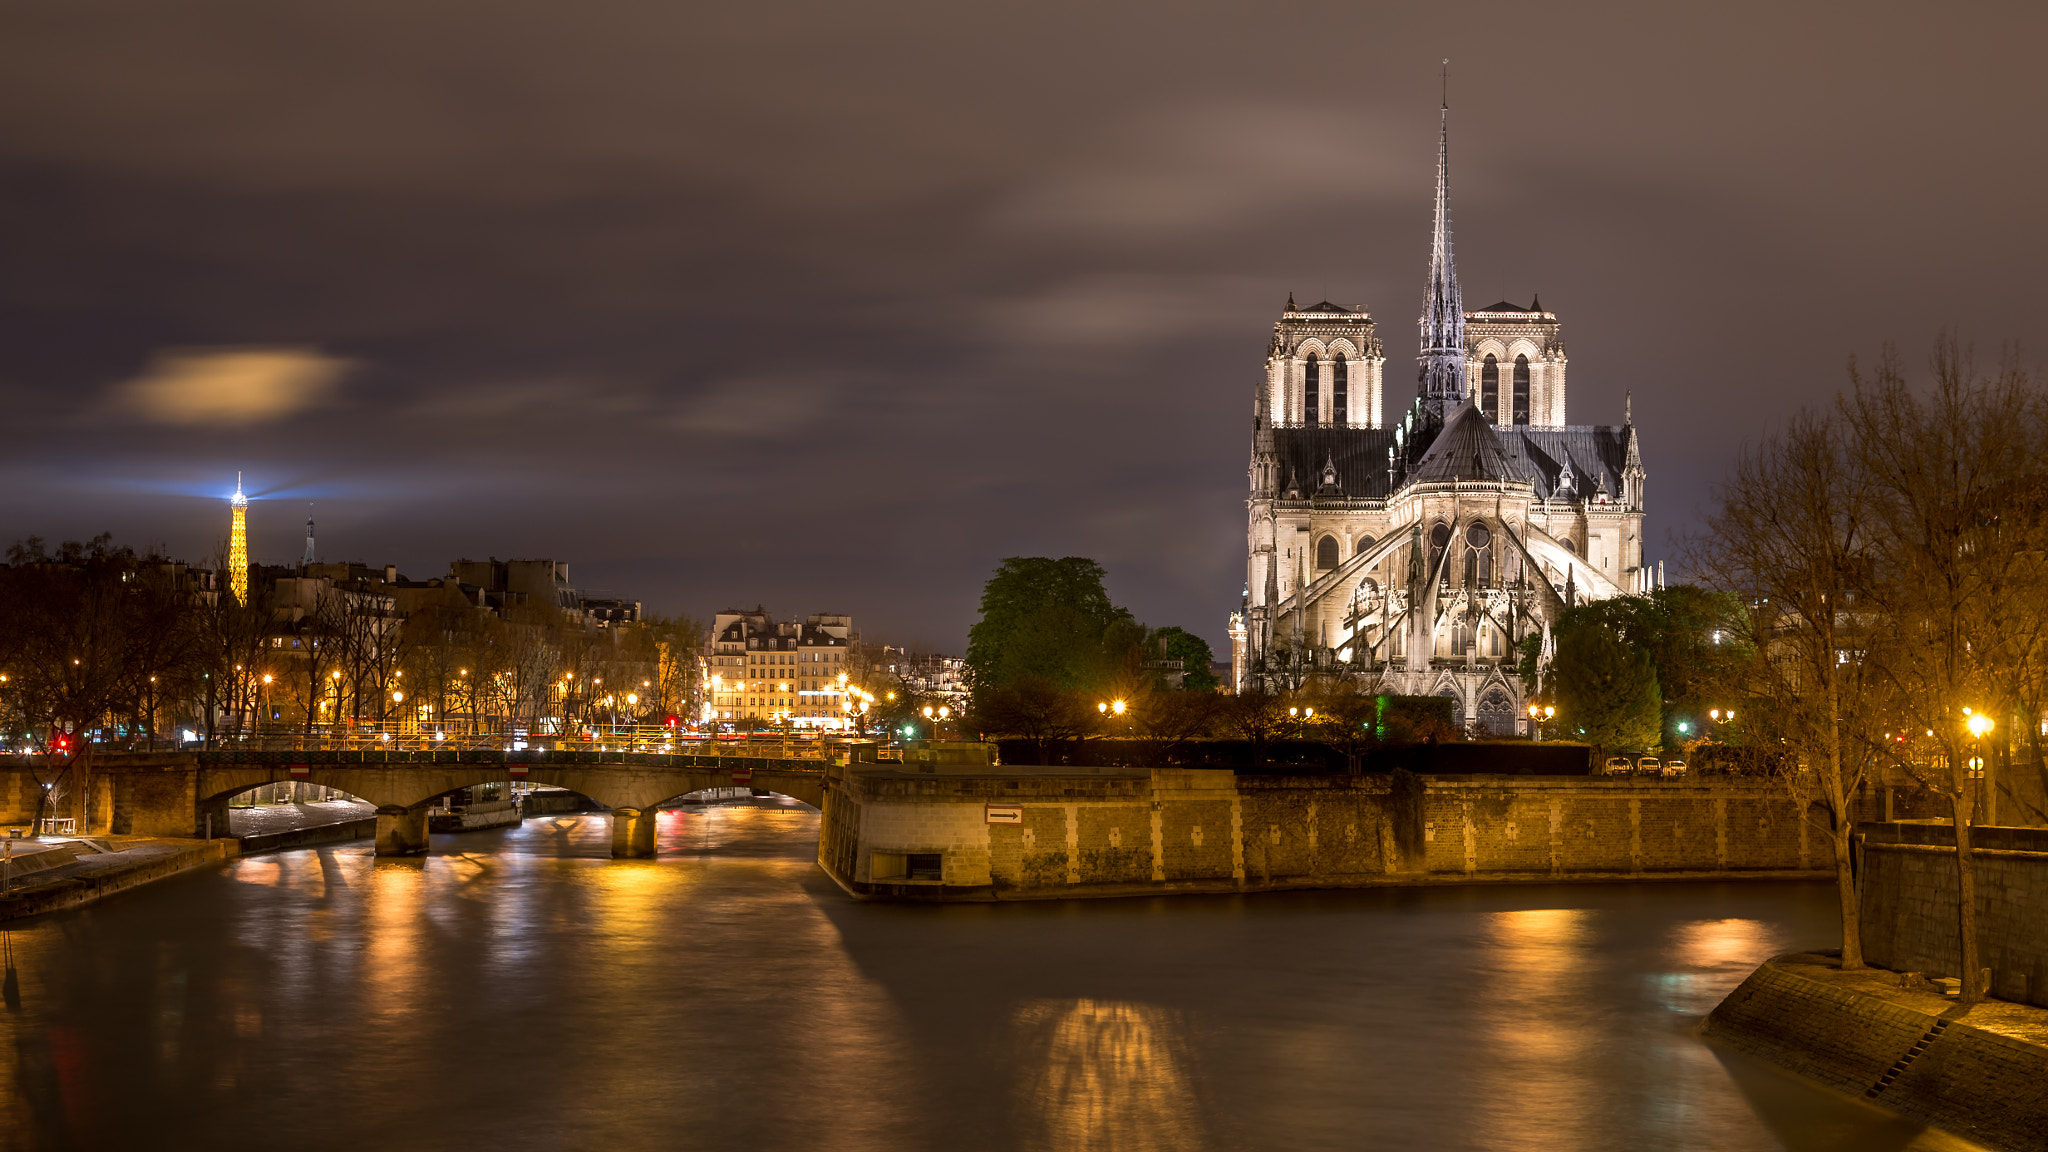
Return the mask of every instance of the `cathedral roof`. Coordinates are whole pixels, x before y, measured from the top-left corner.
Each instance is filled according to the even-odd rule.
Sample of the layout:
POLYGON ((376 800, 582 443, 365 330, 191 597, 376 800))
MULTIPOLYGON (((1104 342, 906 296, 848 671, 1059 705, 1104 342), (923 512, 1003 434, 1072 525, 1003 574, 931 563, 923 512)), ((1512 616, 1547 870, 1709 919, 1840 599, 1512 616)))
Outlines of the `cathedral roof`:
MULTIPOLYGON (((1517 425, 1486 427, 1515 478, 1533 485, 1536 498, 1584 499, 1604 489, 1615 499, 1622 490, 1622 473, 1627 465, 1627 429, 1623 426, 1536 427, 1517 425), (1572 480, 1569 494, 1563 490, 1566 475, 1572 480)), ((1282 476, 1292 475, 1303 492, 1354 499, 1387 499, 1397 490, 1388 473, 1389 450, 1397 446, 1393 428, 1344 428, 1325 426, 1272 428, 1273 445, 1282 476), (1336 472, 1334 485, 1319 484, 1326 465, 1336 472)), ((1420 467, 1399 482, 1402 488, 1423 479, 1420 467)), ((1458 474, 1465 480, 1481 479, 1469 467, 1458 474)), ((1433 443, 1420 466, 1426 467, 1437 446, 1433 443)))
POLYGON ((1545 427, 1516 426, 1499 430, 1503 449, 1516 459, 1525 476, 1534 483, 1538 498, 1561 497, 1577 500, 1592 497, 1604 490, 1612 500, 1619 497, 1627 453, 1627 426, 1579 426, 1545 427), (1571 481, 1570 492, 1563 491, 1567 473, 1571 481))
POLYGON ((1297 310, 1302 313, 1353 314, 1355 310, 1336 305, 1328 301, 1323 301, 1311 306, 1297 310))
POLYGON ((1476 310, 1480 312, 1499 313, 1523 313, 1533 310, 1504 301, 1476 310))
POLYGON ((1499 482, 1528 482, 1528 476, 1505 450, 1491 423, 1477 405, 1468 400, 1454 412, 1409 476, 1409 483, 1442 483, 1458 481, 1499 482))

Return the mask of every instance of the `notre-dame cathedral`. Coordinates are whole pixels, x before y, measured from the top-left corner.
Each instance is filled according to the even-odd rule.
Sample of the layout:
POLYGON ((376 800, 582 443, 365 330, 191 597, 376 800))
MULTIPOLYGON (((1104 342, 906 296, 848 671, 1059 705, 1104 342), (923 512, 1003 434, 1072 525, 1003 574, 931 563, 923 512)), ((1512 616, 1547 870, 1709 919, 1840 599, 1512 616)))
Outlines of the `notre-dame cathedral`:
POLYGON ((1504 302, 1465 312, 1453 260, 1448 197, 1448 107, 1442 111, 1433 237, 1421 333, 1418 396, 1391 425, 1383 419, 1382 346, 1369 313, 1324 302, 1301 309, 1291 297, 1275 329, 1255 401, 1248 509, 1248 564, 1243 609, 1230 618, 1234 688, 1292 689, 1320 677, 1357 677, 1380 690, 1450 697, 1458 723, 1479 735, 1524 732, 1525 689, 1515 672, 1515 645, 1574 602, 1648 590, 1655 582, 1643 559, 1645 469, 1626 405, 1621 425, 1570 425, 1566 413, 1566 354, 1556 313, 1504 302))

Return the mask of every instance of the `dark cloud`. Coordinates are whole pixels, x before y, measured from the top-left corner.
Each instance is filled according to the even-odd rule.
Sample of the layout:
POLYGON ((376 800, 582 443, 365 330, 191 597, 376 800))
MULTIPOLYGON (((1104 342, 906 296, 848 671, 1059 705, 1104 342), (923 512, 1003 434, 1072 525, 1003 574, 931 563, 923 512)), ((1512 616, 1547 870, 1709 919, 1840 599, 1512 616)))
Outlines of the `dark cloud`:
POLYGON ((2038 346, 2042 167, 2031 54, 2048 21, 2034 5, 1468 5, 1403 13, 1354 5, 453 3, 41 2, 0 3, 0 406, 0 535, 117 533, 199 557, 216 546, 234 470, 249 471, 258 556, 296 558, 307 499, 316 502, 324 551, 433 574, 455 555, 564 556, 583 580, 681 611, 763 599, 779 611, 849 610, 877 633, 959 649, 984 575, 1005 554, 1089 554, 1107 565, 1115 594, 1153 624, 1179 623, 1218 641, 1242 580, 1242 499, 1251 389, 1277 308, 1289 291, 1371 308, 1387 341, 1390 409, 1408 396, 1434 148, 1437 60, 1453 57, 1454 202, 1460 267, 1470 301, 1542 295, 1566 322, 1575 421, 1613 421, 1630 389, 1649 455, 1653 536, 1685 527, 1741 439, 1839 387, 1846 357, 1895 339, 1915 356, 1940 327, 2038 346), (233 350, 287 359, 205 361, 233 350))

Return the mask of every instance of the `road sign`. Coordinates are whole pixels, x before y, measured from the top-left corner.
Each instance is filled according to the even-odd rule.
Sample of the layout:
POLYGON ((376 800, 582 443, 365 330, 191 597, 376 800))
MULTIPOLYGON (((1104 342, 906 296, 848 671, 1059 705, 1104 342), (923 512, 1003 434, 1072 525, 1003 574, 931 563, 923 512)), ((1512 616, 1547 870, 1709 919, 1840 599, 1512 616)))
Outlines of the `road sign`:
POLYGON ((310 774, 310 765, 303 763, 288 764, 289 779, 308 779, 310 774))
POLYGON ((510 778, 514 780, 523 780, 528 779, 529 765, 522 762, 511 762, 507 765, 510 778))
POLYGON ((1003 824, 1023 824, 1024 809, 1021 805, 999 804, 989 804, 985 806, 985 822, 990 825, 1003 824))
POLYGON ((751 766, 731 769, 731 779, 733 784, 738 785, 751 784, 753 773, 751 766))

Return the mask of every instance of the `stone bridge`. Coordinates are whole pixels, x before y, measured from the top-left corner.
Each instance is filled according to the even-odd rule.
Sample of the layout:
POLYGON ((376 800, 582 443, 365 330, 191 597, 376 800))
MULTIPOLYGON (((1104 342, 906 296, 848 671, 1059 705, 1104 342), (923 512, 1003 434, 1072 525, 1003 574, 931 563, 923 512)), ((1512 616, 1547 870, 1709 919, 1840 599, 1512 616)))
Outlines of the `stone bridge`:
MULTIPOLYGON (((83 832, 167 836, 193 836, 227 829, 229 802, 236 795, 273 782, 299 780, 345 792, 377 806, 376 854, 413 855, 426 850, 428 809, 449 793, 484 784, 521 780, 571 790, 610 809, 614 857, 651 857, 655 850, 655 808, 667 800, 709 788, 743 786, 784 794, 822 809, 827 775, 823 760, 634 752, 457 750, 372 751, 230 749, 189 753, 97 753, 91 758, 83 832)), ((24 824, 32 818, 35 785, 26 771, 15 770, 0 796, 11 821, 24 824)))

